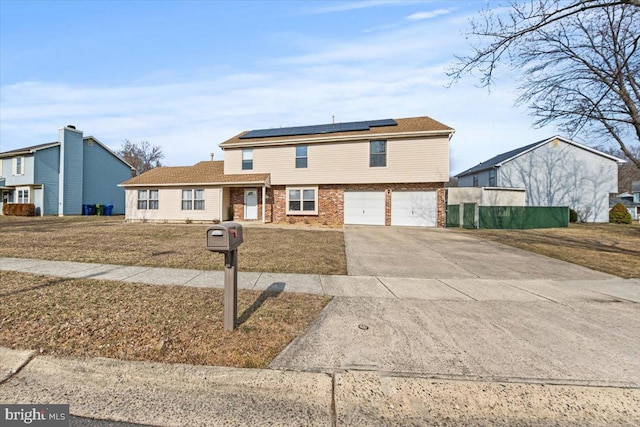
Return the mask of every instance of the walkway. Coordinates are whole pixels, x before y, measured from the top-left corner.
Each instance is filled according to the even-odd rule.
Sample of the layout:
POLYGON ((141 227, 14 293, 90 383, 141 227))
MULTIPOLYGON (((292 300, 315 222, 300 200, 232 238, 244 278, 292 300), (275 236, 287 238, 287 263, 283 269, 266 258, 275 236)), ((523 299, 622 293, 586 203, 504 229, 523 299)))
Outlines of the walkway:
MULTIPOLYGON (((452 278, 426 279, 369 276, 354 276, 245 272, 240 271, 238 275, 238 287, 242 289, 296 292, 335 296, 394 299, 447 300, 551 301, 558 302, 600 300, 619 300, 640 302, 640 279, 624 279, 607 276, 612 278, 587 280, 513 279, 452 278)), ((198 270, 116 265, 15 258, 0 258, 0 271, 18 271, 28 273, 61 277, 107 280, 158 285, 171 285, 201 287, 223 288, 224 280, 223 271, 204 271, 198 270)))

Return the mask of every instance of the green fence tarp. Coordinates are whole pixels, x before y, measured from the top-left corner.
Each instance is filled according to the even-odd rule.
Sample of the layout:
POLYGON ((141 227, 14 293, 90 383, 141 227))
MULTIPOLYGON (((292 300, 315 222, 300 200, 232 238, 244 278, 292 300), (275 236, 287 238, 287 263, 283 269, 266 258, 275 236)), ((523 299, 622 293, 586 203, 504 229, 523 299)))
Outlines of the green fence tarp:
POLYGON ((460 227, 460 209, 459 205, 447 205, 446 212, 446 227, 460 227))
POLYGON ((463 228, 469 229, 473 229, 477 228, 476 221, 476 203, 463 203, 463 228))
POLYGON ((547 228, 568 227, 569 221, 569 207, 525 207, 503 206, 479 206, 479 228, 483 229, 522 229, 547 228))

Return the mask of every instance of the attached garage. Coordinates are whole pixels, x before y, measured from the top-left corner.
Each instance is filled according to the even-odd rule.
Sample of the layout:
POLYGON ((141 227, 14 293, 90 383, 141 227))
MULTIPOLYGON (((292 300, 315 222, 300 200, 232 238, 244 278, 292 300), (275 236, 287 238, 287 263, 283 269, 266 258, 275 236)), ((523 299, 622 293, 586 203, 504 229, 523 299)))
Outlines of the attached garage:
POLYGON ((391 226, 418 226, 437 227, 437 199, 435 191, 394 191, 391 196, 391 226))
POLYGON ((344 224, 379 225, 385 225, 385 191, 344 191, 344 224))

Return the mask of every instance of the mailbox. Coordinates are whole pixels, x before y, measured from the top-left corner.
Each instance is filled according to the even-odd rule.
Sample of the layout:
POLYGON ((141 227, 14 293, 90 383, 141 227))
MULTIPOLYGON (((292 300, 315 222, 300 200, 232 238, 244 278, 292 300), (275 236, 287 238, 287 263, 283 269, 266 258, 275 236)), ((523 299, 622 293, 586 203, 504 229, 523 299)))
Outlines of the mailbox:
POLYGON ((243 234, 242 225, 234 222, 227 222, 208 227, 206 235, 206 249, 210 251, 224 253, 236 250, 239 245, 243 243, 243 234))

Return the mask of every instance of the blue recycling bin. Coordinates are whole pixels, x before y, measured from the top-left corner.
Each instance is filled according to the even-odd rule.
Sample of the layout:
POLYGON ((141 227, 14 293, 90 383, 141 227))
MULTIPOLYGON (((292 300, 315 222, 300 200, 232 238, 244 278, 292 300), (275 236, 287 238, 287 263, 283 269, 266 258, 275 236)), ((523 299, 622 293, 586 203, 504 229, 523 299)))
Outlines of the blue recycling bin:
POLYGON ((89 214, 89 208, 87 204, 83 204, 82 207, 82 211, 84 216, 88 216, 89 214))
POLYGON ((110 216, 112 215, 113 205, 111 204, 106 204, 104 207, 104 215, 106 216, 110 216))

